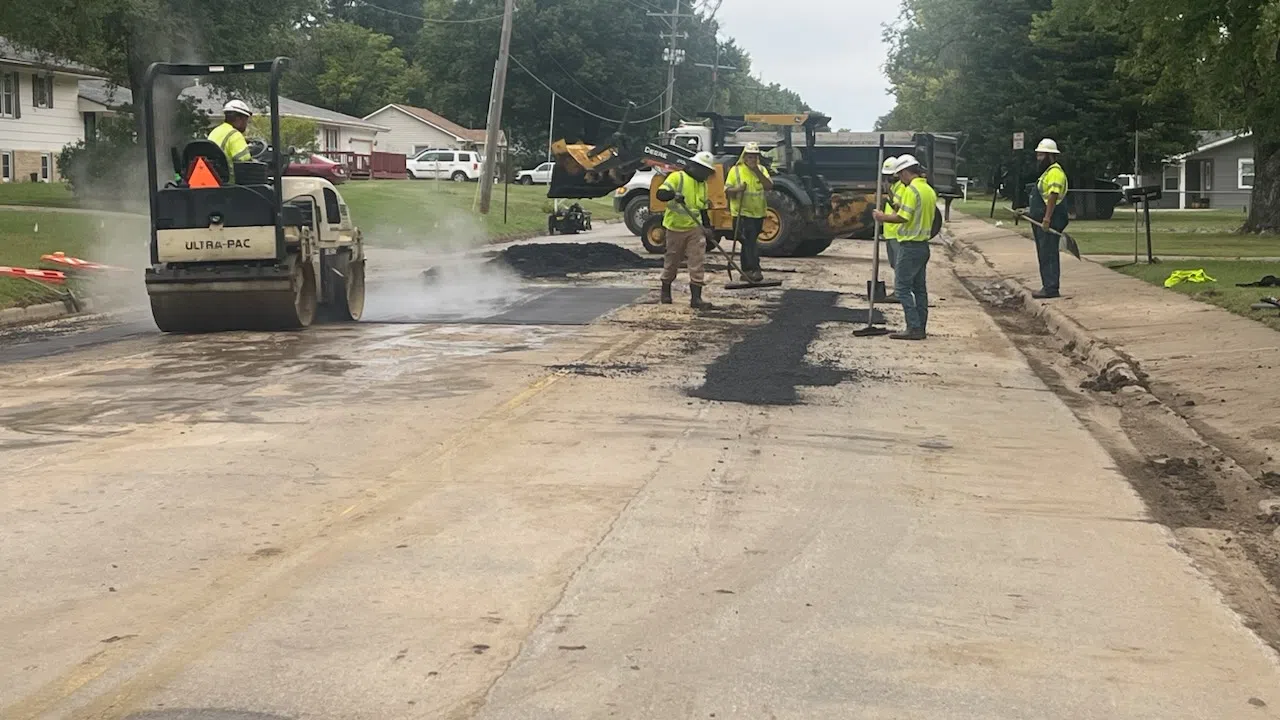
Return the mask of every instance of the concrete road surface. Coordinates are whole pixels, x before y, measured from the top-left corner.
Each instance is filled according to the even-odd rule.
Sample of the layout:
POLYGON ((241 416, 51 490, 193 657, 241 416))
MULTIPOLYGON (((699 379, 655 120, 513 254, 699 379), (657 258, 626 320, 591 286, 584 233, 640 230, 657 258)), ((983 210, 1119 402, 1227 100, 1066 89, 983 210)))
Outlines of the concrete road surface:
MULTIPOLYGON (((863 243, 841 243, 818 260, 766 263, 792 269, 783 290, 707 294, 722 307, 703 317, 645 300, 586 327, 369 324, 318 327, 303 333, 163 337, 150 332, 0 367, 0 716, 4 718, 133 718, 155 720, 498 718, 1280 718, 1276 656, 1250 633, 1144 509, 1109 457, 948 272, 945 251, 933 255, 931 340, 916 344, 850 336, 869 264, 863 243)), ((654 272, 602 276, 610 284, 653 283, 654 272)))

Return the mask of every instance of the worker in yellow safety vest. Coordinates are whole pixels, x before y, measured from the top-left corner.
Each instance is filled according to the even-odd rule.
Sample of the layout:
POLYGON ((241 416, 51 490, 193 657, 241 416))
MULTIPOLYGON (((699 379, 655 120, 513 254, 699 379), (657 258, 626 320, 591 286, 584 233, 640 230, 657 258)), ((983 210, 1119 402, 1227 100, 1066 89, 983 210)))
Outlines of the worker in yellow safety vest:
POLYGON ((758 143, 750 142, 746 146, 737 163, 730 170, 726 179, 726 194, 729 198, 731 213, 734 219, 734 237, 742 242, 741 258, 742 272, 748 281, 758 283, 764 280, 761 270, 758 237, 762 233, 767 210, 766 193, 774 188, 769 171, 761 162, 761 151, 758 143))
POLYGON ((247 104, 234 98, 224 105, 224 122, 213 129, 208 135, 208 139, 218 145, 227 158, 228 168, 234 178, 234 167, 236 162, 246 162, 252 159, 244 133, 247 129, 253 113, 247 104))
POLYGON ((1068 178, 1058 161, 1059 149, 1055 141, 1044 137, 1036 148, 1036 156, 1041 173, 1029 200, 1029 211, 1031 218, 1041 222, 1045 228, 1033 227, 1042 284, 1041 289, 1033 293, 1033 297, 1041 300, 1060 297, 1060 274, 1059 235, 1046 230, 1050 228, 1060 233, 1064 231, 1069 221, 1068 212, 1065 202, 1068 191, 1068 178))
POLYGON ((711 304, 704 301, 702 295, 705 279, 704 265, 707 242, 713 242, 715 237, 709 215, 710 201, 707 180, 715 173, 715 159, 709 152, 703 151, 696 154, 686 169, 671 173, 656 192, 657 199, 666 203, 663 219, 665 234, 665 250, 660 301, 663 305, 672 303, 672 286, 682 262, 687 262, 690 282, 691 307, 697 310, 712 309, 711 304))
POLYGON ((930 245, 937 208, 937 193, 926 180, 923 169, 913 154, 899 156, 893 168, 902 187, 898 195, 900 201, 896 210, 891 213, 878 209, 873 213, 876 220, 887 225, 896 225, 898 247, 895 271, 895 288, 898 301, 902 304, 906 325, 906 332, 894 333, 889 337, 899 340, 924 340, 927 336, 928 304, 926 269, 930 256, 930 245))

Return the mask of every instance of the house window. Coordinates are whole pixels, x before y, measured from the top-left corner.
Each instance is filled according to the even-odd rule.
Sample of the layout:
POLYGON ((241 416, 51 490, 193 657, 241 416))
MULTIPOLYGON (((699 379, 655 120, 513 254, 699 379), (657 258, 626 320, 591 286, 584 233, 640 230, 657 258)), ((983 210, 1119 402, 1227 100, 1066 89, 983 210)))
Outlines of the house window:
POLYGON ((1179 184, 1180 182, 1180 175, 1181 165, 1167 165, 1164 167, 1163 180, 1163 189, 1166 191, 1176 191, 1180 190, 1179 184))
POLYGON ((33 107, 40 108, 53 108, 54 80, 52 75, 42 75, 32 74, 32 101, 33 107))
POLYGON ((1252 189, 1254 184, 1254 160, 1251 158, 1242 158, 1238 160, 1238 189, 1252 189))
POLYGON ((8 152, 0 152, 0 182, 12 182, 14 171, 14 159, 12 153, 8 152))
POLYGON ((50 182, 51 178, 53 161, 51 154, 47 153, 41 155, 41 161, 40 178, 41 182, 50 182))
POLYGON ((324 131, 325 149, 329 151, 337 151, 342 149, 339 146, 339 130, 327 128, 324 131))
POLYGON ((20 116, 18 88, 19 88, 19 77, 17 73, 0 73, 0 118, 16 118, 20 116))

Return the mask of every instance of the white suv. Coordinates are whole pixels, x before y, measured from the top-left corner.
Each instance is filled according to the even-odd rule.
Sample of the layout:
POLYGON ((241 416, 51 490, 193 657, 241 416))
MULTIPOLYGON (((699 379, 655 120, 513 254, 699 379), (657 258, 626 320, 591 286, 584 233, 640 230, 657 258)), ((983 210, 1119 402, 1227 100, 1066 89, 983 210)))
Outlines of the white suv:
POLYGON ((482 158, 478 152, 449 149, 429 149, 421 152, 407 161, 407 172, 409 179, 445 179, 457 182, 476 181, 480 178, 482 158))

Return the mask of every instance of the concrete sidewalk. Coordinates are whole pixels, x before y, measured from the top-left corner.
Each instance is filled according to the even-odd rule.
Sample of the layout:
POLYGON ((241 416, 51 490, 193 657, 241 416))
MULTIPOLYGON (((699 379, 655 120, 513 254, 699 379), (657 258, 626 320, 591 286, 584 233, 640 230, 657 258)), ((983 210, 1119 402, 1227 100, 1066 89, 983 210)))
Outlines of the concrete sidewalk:
MULTIPOLYGON (((1120 356, 1136 370, 1148 388, 1206 437, 1254 474, 1280 470, 1280 423, 1275 404, 1280 334, 1256 322, 1119 273, 1093 261, 1078 261, 1065 254, 1062 260, 1062 299, 1027 302, 1061 335, 1076 342, 1076 348, 1100 366, 1099 358, 1120 356)), ((955 214, 948 228, 955 241, 979 253, 998 274, 1029 292, 1040 287, 1035 250, 1030 240, 1010 230, 993 226, 973 217, 955 214)))

